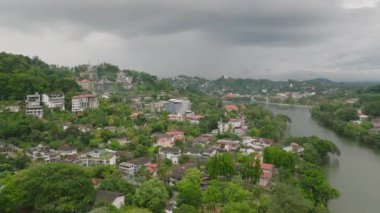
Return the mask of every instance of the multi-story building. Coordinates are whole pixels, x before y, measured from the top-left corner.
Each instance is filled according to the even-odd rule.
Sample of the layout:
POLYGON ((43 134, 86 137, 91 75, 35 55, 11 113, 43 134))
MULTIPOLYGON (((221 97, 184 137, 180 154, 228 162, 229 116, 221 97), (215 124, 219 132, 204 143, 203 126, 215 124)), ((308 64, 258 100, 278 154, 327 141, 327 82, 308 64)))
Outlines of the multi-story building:
POLYGON ((43 116, 43 108, 41 105, 41 96, 37 93, 33 95, 27 95, 26 98, 26 114, 29 115, 36 116, 40 118, 44 117, 43 116))
POLYGON ((82 94, 84 95, 80 95, 72 97, 72 112, 74 113, 78 112, 82 112, 86 109, 91 108, 98 108, 99 104, 98 97, 94 94, 82 94))
POLYGON ((191 111, 191 104, 190 100, 186 99, 171 99, 167 102, 165 106, 165 110, 171 114, 178 115, 185 115, 187 111, 188 112, 191 111))
POLYGON ((65 110, 65 98, 64 94, 60 93, 62 94, 43 94, 42 97, 42 101, 48 108, 53 109, 61 110, 61 111, 65 110))
POLYGON ((26 155, 32 159, 33 161, 42 160, 46 162, 50 162, 61 159, 59 154, 58 151, 42 145, 38 145, 37 147, 27 149, 26 151, 26 155))
POLYGON ((101 165, 116 165, 116 156, 114 152, 106 150, 97 150, 93 151, 83 154, 78 158, 77 163, 87 167, 89 167, 101 165))

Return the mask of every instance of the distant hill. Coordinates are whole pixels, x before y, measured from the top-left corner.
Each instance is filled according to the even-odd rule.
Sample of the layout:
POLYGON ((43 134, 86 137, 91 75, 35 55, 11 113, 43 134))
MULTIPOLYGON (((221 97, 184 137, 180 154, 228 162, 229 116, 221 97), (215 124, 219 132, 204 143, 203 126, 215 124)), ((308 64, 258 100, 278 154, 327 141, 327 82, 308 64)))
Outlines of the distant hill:
POLYGON ((275 93, 287 91, 294 92, 309 92, 313 91, 318 92, 333 88, 356 89, 366 86, 363 84, 335 82, 324 78, 320 78, 303 81, 294 80, 280 81, 274 81, 266 79, 253 79, 233 78, 225 76, 221 76, 220 78, 213 80, 209 80, 197 77, 191 77, 183 75, 167 79, 169 81, 175 86, 187 89, 198 89, 205 93, 213 95, 221 95, 229 93, 238 93, 242 95, 256 95, 265 92, 274 94, 275 93))

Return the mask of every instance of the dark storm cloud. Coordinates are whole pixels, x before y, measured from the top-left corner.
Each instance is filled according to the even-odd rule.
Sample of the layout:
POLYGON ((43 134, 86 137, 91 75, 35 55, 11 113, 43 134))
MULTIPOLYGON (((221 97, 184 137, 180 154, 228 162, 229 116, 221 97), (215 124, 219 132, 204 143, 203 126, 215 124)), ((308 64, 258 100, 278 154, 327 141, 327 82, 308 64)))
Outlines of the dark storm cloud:
POLYGON ((179 1, 169 0, 130 0, 126 1, 74 0, 57 1, 45 0, 0 0, 0 48, 7 51, 38 55, 52 63, 60 63, 72 65, 76 63, 85 63, 89 60, 106 60, 126 68, 136 68, 162 76, 170 76, 179 74, 198 75, 205 77, 215 77, 233 72, 242 77, 267 77, 281 79, 292 77, 296 72, 298 76, 314 76, 340 78, 335 73, 345 67, 350 71, 344 78, 354 77, 362 69, 370 69, 370 73, 376 73, 380 67, 378 52, 375 47, 380 46, 380 26, 377 22, 380 18, 377 0, 254 0, 250 1, 208 0, 179 1))

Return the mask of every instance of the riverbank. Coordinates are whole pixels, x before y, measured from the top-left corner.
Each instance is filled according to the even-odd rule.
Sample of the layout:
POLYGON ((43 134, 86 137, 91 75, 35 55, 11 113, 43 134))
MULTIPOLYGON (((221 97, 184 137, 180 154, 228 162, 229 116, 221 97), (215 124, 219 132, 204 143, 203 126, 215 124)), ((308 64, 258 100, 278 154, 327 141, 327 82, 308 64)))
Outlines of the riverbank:
POLYGON ((329 208, 332 212, 339 213, 353 213, 358 212, 377 213, 380 205, 377 200, 380 189, 380 185, 377 183, 380 178, 380 153, 379 151, 346 138, 340 136, 334 132, 322 126, 312 118, 308 108, 291 106, 286 107, 275 105, 266 105, 274 114, 282 114, 286 115, 292 119, 292 123, 289 123, 286 133, 288 136, 293 135, 299 137, 307 137, 313 135, 325 139, 333 141, 340 150, 342 155, 338 158, 332 157, 329 162, 324 166, 329 182, 341 192, 341 197, 336 200, 329 201, 329 208))

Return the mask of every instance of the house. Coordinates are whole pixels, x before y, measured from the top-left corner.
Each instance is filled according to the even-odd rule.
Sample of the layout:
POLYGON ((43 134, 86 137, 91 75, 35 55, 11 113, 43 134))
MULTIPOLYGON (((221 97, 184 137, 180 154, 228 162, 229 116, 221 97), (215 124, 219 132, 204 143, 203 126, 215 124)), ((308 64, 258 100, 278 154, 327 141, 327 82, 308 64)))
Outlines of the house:
POLYGON ((225 132, 230 131, 236 134, 241 136, 245 135, 248 128, 245 124, 245 118, 232 118, 227 122, 223 122, 221 119, 218 123, 218 134, 222 134, 225 132))
POLYGON ((73 96, 72 99, 72 112, 74 113, 78 112, 82 112, 86 109, 91 108, 98 108, 99 104, 99 102, 96 94, 83 94, 83 95, 73 96))
POLYGON ((294 143, 290 143, 290 145, 285 147, 283 147, 283 149, 284 151, 298 153, 296 154, 302 155, 304 151, 304 148, 300 145, 296 143, 292 142, 294 143))
POLYGON ((161 159, 170 159, 174 165, 179 163, 179 159, 181 155, 181 149, 174 147, 161 147, 159 150, 159 155, 161 159))
POLYGON ((368 115, 367 115, 362 112, 363 111, 359 109, 358 111, 357 109, 357 115, 359 119, 359 121, 363 121, 368 120, 369 116, 368 118, 368 115))
POLYGON ((223 140, 218 140, 216 143, 216 147, 219 149, 217 150, 231 152, 237 151, 240 147, 240 145, 239 141, 227 140, 221 139, 223 140))
POLYGON ((73 147, 64 146, 66 147, 62 147, 58 149, 58 153, 62 156, 70 156, 78 154, 77 151, 77 149, 75 148, 71 148, 73 147))
POLYGON ((89 167, 101 165, 116 165, 116 156, 114 151, 108 150, 96 150, 83 154, 79 155, 77 160, 76 163, 80 164, 86 167, 89 167))
POLYGON ((33 94, 35 95, 27 95, 26 98, 25 103, 26 101, 26 114, 29 115, 35 116, 39 118, 42 118, 43 116, 43 108, 41 105, 41 96, 37 93, 33 94))
POLYGON ((183 154, 184 155, 194 158, 198 158, 202 157, 202 154, 200 149, 193 147, 186 147, 185 149, 184 147, 183 154))
POLYGON ((111 204, 117 208, 121 208, 124 204, 124 201, 125 197, 123 194, 123 193, 118 192, 114 192, 102 190, 98 190, 96 194, 95 203, 94 205, 97 206, 103 204, 111 204))
POLYGON ((151 171, 147 166, 148 164, 149 166, 152 162, 152 159, 147 157, 141 157, 139 158, 134 159, 127 161, 129 162, 123 162, 119 164, 119 169, 122 174, 126 179, 130 179, 134 177, 136 173, 139 169, 144 167, 151 171))
POLYGON ((229 112, 233 111, 237 111, 240 109, 235 105, 226 105, 225 104, 224 109, 229 112))
POLYGON ((184 119, 183 115, 171 114, 168 115, 168 120, 173 121, 183 121, 184 119))
POLYGON ((50 162, 59 160, 60 158, 58 151, 49 148, 40 144, 36 147, 30 148, 26 150, 26 155, 32 159, 33 161, 42 160, 46 162, 50 162))
POLYGON ((202 135, 192 140, 193 144, 199 144, 203 146, 205 146, 211 143, 214 138, 215 137, 211 134, 202 134, 202 135))
POLYGON ((218 150, 214 148, 210 148, 208 149, 207 149, 202 152, 202 156, 207 157, 205 158, 211 157, 217 154, 218 152, 218 150))
POLYGON ((164 134, 162 135, 160 135, 156 137, 156 144, 154 145, 161 147, 173 147, 175 144, 175 138, 171 136, 164 134))
POLYGON ((199 121, 203 118, 205 117, 201 115, 188 115, 190 116, 186 116, 186 120, 190 122, 191 123, 195 124, 199 124, 199 121))
POLYGON ((165 101, 160 101, 156 102, 146 103, 144 106, 144 110, 146 110, 152 112, 161 112, 165 109, 165 105, 169 102, 165 101))
POLYGON ((267 187, 270 182, 273 176, 274 170, 274 165, 272 164, 265 163, 261 163, 261 168, 263 172, 261 176, 259 181, 259 185, 262 186, 267 187))
POLYGON ((62 111, 66 110, 65 109, 65 97, 63 93, 59 94, 43 94, 42 97, 42 103, 50 109, 54 109, 62 111))
POLYGON ((179 140, 184 141, 185 139, 185 137, 184 132, 178 131, 170 131, 165 133, 167 134, 165 135, 168 135, 175 138, 173 139, 175 140, 179 140))
POLYGON ((128 178, 126 179, 132 179, 130 178, 134 177, 135 173, 137 169, 136 170, 136 165, 132 163, 124 162, 123 162, 119 164, 119 169, 122 174, 128 178))
POLYGON ((116 82, 121 84, 125 89, 130 89, 132 86, 133 78, 131 76, 127 76, 125 72, 123 71, 119 71, 117 74, 116 82))

